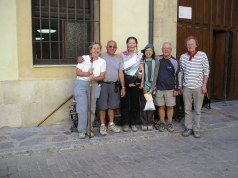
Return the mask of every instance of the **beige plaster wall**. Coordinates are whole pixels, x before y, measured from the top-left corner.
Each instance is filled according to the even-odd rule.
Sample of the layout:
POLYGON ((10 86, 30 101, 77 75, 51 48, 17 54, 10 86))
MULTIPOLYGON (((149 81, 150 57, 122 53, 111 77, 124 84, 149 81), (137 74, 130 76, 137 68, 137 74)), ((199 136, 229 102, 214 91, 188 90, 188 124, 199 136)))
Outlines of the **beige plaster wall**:
POLYGON ((120 52, 126 50, 126 39, 131 36, 137 37, 138 41, 138 49, 141 50, 148 42, 148 36, 149 14, 149 1, 145 0, 113 0, 112 3, 112 39, 114 39, 118 44, 118 48, 117 52, 120 52))
POLYGON ((16 16, 16 0, 0 0, 0 20, 1 24, 0 33, 0 64, 1 62, 0 69, 0 81, 7 80, 17 80, 18 78, 18 69, 17 42, 16 44, 17 39, 17 35, 16 16))
POLYGON ((154 0, 154 43, 156 50, 156 54, 162 54, 161 49, 163 42, 171 42, 173 46, 173 56, 176 56, 176 42, 177 36, 176 38, 177 32, 177 0, 154 0))
MULTIPOLYGON (((0 109, 0 127, 8 126, 11 127, 24 127, 35 126, 48 115, 56 108, 68 98, 72 95, 73 91, 73 79, 70 80, 66 79, 55 79, 51 80, 29 81, 28 80, 20 81, 14 81, 0 82, 0 94, 1 98, 0 109)), ((69 101, 45 122, 43 125, 55 124, 65 122, 70 122, 68 107, 73 101, 69 101)))
POLYGON ((106 51, 105 47, 108 41, 113 39, 112 36, 112 0, 100 0, 100 39, 102 46, 102 51, 106 51))

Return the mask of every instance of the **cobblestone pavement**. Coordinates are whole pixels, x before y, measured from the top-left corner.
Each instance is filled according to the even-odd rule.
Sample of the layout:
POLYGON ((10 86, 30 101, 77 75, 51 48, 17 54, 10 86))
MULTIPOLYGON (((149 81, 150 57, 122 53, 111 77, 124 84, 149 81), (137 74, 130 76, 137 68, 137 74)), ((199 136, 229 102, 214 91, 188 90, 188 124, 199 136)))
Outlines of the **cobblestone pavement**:
POLYGON ((84 149, 77 150, 77 149, 58 152, 49 152, 30 155, 14 156, 0 159, 0 177, 20 177, 24 178, 31 177, 44 177, 48 178, 73 177, 99 177, 108 178, 106 177, 119 178, 167 177, 202 178, 237 178, 238 158, 238 126, 228 128, 222 128, 204 132, 201 139, 196 139, 192 136, 185 138, 179 135, 152 138, 145 140, 121 143, 111 143, 99 146, 93 145, 84 149))
POLYGON ((180 136, 183 127, 182 123, 175 123, 175 133, 171 134, 167 132, 161 133, 156 130, 145 132, 141 131, 116 134, 111 133, 104 137, 99 135, 97 129, 95 138, 82 140, 78 139, 77 133, 73 133, 69 132, 69 125, 61 125, 33 128, 0 128, 0 177, 47 177, 107 177, 163 177, 197 177, 201 178, 218 177, 234 178, 238 177, 237 173, 238 163, 238 101, 227 101, 225 102, 212 103, 212 110, 203 109, 201 124, 201 132, 202 138, 196 139, 191 136, 187 138, 180 136))

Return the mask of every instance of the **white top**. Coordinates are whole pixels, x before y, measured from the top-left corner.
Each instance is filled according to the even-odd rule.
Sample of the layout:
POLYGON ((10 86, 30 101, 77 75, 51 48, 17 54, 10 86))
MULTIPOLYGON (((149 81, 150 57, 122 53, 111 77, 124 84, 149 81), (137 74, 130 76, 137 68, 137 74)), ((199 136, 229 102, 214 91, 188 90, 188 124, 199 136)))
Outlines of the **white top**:
MULTIPOLYGON (((106 64, 105 60, 99 57, 98 58, 98 59, 94 61, 93 62, 93 74, 95 77, 99 76, 101 72, 105 72, 106 70, 106 64)), ((78 63, 76 67, 76 68, 80 69, 84 72, 89 72, 87 71, 91 68, 91 64, 89 55, 85 55, 81 57, 85 58, 83 59, 85 60, 81 63, 78 63)), ((89 77, 87 77, 77 76, 77 80, 80 80, 89 81, 89 77)))

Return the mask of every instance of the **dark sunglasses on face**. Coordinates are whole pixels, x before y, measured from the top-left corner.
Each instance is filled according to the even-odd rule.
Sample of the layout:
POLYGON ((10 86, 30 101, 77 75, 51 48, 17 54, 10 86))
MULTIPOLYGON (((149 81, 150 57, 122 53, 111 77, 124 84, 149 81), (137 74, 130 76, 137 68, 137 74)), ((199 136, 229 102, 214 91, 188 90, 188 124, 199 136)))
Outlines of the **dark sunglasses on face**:
POLYGON ((111 45, 107 47, 112 48, 116 49, 118 47, 115 46, 111 46, 111 45))

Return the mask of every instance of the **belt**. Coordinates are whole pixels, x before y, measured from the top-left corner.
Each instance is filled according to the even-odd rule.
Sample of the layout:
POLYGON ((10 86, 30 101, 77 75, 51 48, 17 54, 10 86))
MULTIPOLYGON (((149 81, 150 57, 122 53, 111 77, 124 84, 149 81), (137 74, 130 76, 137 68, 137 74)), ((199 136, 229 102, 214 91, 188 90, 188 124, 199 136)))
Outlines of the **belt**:
POLYGON ((115 84, 117 82, 107 81, 108 82, 103 81, 103 83, 110 84, 115 84))

